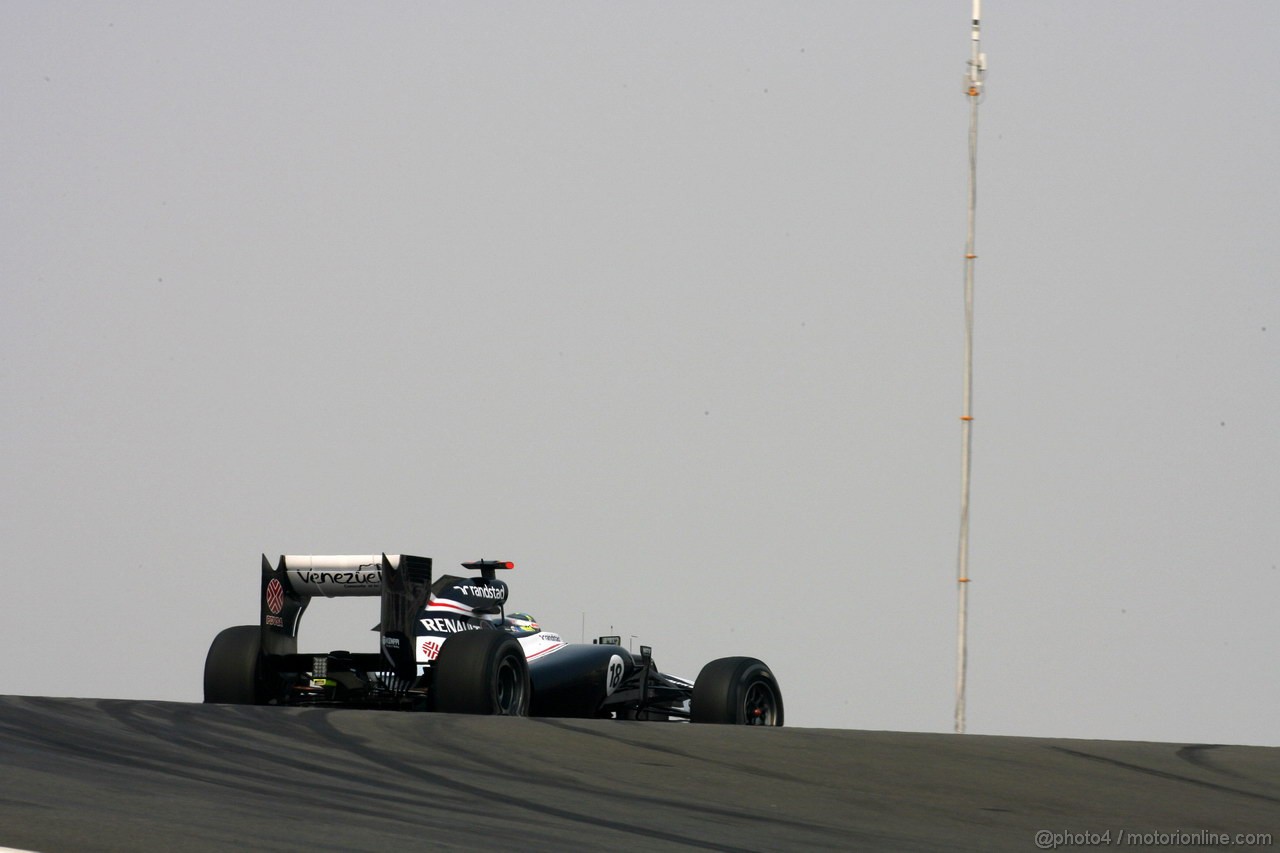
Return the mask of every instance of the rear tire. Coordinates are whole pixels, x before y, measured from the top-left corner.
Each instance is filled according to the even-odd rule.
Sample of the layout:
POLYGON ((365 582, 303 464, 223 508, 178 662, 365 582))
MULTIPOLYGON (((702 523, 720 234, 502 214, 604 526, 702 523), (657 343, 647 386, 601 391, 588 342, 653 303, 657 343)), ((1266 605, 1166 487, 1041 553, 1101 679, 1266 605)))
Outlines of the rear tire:
POLYGON ((779 727, 783 725, 783 700, 776 678, 765 664, 757 659, 746 657, 731 657, 714 660, 705 666, 696 678, 691 700, 691 720, 696 723, 750 725, 779 727))
POLYGON ((263 655, 260 626, 238 626, 225 629, 216 636, 207 655, 204 672, 204 702, 224 704, 266 704, 268 699, 262 663, 263 655))
POLYGON ((448 713, 517 716, 528 716, 531 692, 527 661, 518 641, 501 631, 478 629, 452 635, 445 642, 432 666, 434 673, 433 687, 436 710, 448 713))

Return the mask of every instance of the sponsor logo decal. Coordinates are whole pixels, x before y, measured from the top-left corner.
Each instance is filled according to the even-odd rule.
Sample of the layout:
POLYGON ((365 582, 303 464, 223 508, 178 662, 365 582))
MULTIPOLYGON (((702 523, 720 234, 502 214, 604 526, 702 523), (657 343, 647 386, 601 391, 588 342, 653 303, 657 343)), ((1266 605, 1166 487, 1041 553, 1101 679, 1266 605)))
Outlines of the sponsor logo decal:
POLYGON ((526 650, 526 659, 531 660, 555 652, 568 647, 566 643, 560 642, 537 650, 531 653, 526 650))
POLYGON ((358 586, 377 585, 380 580, 380 571, 340 571, 336 572, 320 571, 299 571, 296 576, 303 583, 321 586, 330 584, 348 586, 358 586))
POLYGON ((265 621, 268 626, 283 628, 284 624, 283 620, 281 617, 268 614, 265 618, 265 621))
POLYGON ((562 642, 561 638, 558 634, 548 633, 542 633, 538 635, 538 639, 541 640, 551 642, 562 642))
POLYGON ((401 645, 399 638, 395 637, 383 637, 383 646, 390 648, 399 649, 401 645))
POLYGON ((428 660, 434 660, 438 656, 440 649, 440 643, 429 640, 423 642, 421 646, 422 655, 428 660))
POLYGON ((467 585, 460 585, 455 588, 463 594, 478 598, 495 599, 505 599, 508 591, 502 587, 481 586, 467 585))
POLYGON ((282 610, 284 598, 284 593, 283 586, 278 579, 272 578, 267 585, 265 595, 267 607, 272 614, 279 614, 282 610))
POLYGON ((440 633, 452 633, 478 629, 480 626, 467 623, 456 619, 441 617, 435 618, 424 618, 420 620, 421 624, 428 630, 440 633))

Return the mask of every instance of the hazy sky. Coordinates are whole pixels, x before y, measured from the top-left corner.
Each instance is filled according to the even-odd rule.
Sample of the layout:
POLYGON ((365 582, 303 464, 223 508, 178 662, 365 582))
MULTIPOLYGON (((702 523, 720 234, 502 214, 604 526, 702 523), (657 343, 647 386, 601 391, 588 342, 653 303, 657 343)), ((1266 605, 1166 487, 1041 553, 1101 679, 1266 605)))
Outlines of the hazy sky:
MULTIPOLYGON (((969 0, 903 2, 387 3, 10 3, 0 5, 2 541, 10 563, 0 605, 5 693, 200 701, 204 653, 217 630, 258 619, 259 554, 404 552, 436 557, 438 572, 479 557, 515 560, 512 604, 573 639, 611 632, 652 645, 661 668, 687 677, 719 655, 754 654, 776 669, 794 726, 950 731, 953 711, 963 312, 969 0)), ((987 1, 982 39, 990 68, 981 109, 968 723, 974 733, 1280 745, 1280 190, 1280 3, 987 1)), ((375 600, 314 601, 301 630, 306 649, 374 648, 375 600)))

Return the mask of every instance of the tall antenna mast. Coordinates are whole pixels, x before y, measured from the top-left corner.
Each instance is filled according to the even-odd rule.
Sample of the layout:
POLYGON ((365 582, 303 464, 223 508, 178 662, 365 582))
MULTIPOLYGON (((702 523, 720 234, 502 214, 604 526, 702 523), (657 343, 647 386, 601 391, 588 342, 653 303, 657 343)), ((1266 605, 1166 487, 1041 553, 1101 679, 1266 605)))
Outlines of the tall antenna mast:
POLYGON ((965 733, 965 698, 967 667, 967 621, 969 573, 968 559, 970 479, 973 423, 972 402, 974 287, 977 168, 978 112, 987 60, 980 47, 980 0, 973 0, 971 39, 971 54, 966 81, 966 95, 970 102, 968 224, 965 257, 965 337, 963 381, 961 502, 957 572, 957 590, 958 598, 955 733, 965 733))

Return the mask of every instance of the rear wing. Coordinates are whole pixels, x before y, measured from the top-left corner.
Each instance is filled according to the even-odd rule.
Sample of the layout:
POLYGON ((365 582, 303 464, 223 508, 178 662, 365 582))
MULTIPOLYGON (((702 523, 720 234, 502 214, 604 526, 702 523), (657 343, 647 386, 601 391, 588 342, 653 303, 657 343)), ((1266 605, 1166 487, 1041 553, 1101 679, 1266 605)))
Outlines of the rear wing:
POLYGON ((262 560, 262 586, 260 604, 262 647, 266 654, 288 655, 297 654, 297 634, 301 617, 314 596, 381 596, 381 614, 379 647, 391 670, 408 679, 416 673, 413 621, 427 601, 432 581, 432 559, 428 557, 383 554, 376 555, 282 555, 274 568, 264 553, 262 560))

